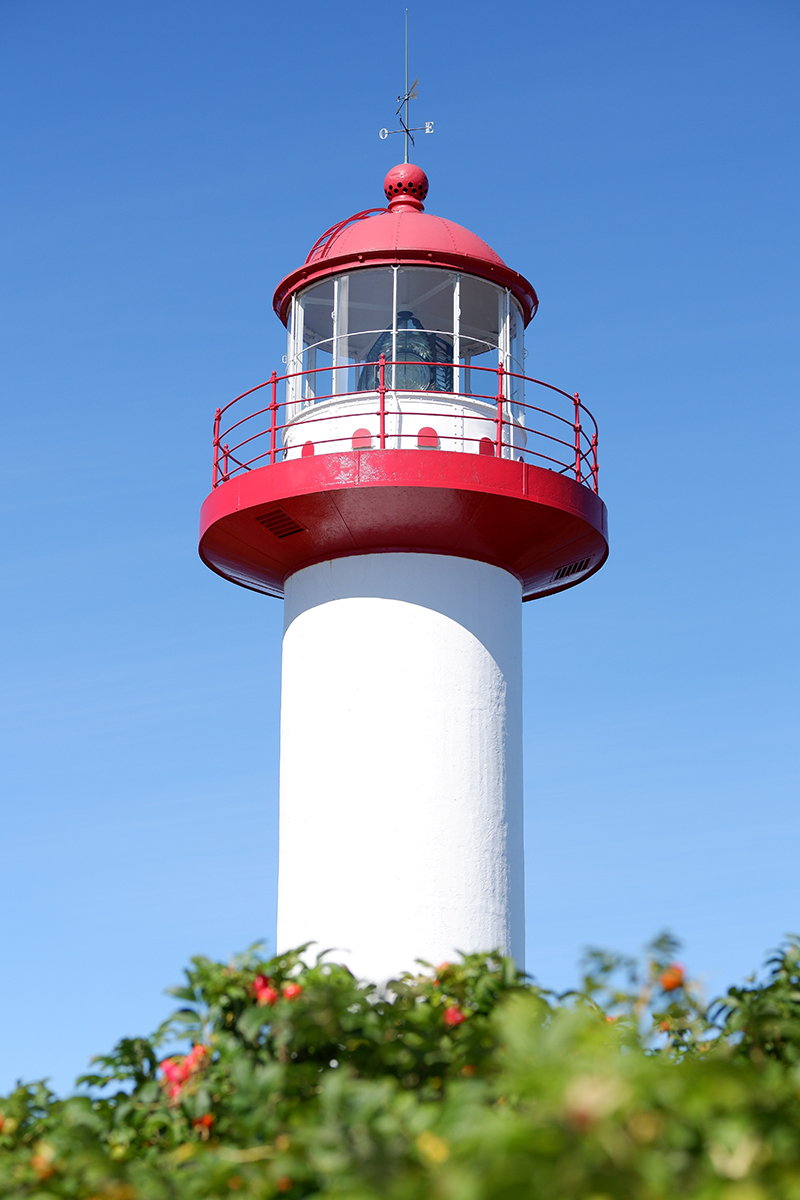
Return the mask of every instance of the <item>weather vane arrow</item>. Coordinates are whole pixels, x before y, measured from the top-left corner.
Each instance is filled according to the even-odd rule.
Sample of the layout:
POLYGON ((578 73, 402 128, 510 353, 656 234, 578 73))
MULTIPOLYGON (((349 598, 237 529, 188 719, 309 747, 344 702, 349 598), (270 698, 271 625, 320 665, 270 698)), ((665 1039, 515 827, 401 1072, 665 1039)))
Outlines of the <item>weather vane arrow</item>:
POLYGON ((403 133, 405 137, 405 151, 404 162, 409 163, 409 140, 411 145, 415 145, 414 132, 423 132, 431 135, 434 131, 434 121, 427 121, 420 127, 409 127, 409 108, 410 100, 417 98, 418 79, 416 77, 410 87, 408 81, 408 12, 406 8, 405 23, 405 93, 397 97, 398 106, 396 114, 400 121, 401 128, 396 130, 380 129, 379 136, 383 141, 393 134, 403 133))

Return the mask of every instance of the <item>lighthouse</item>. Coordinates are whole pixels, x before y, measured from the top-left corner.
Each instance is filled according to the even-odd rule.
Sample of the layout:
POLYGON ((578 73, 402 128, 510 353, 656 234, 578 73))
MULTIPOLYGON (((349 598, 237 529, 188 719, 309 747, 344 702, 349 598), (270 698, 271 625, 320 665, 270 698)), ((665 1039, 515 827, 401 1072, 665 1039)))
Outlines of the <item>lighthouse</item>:
POLYGON ((338 221, 315 242, 303 263, 277 286, 274 310, 287 329, 286 369, 219 408, 214 419, 212 487, 201 512, 200 557, 225 579, 284 601, 281 696, 278 951, 313 940, 367 979, 382 980, 414 965, 502 947, 524 969, 524 900, 521 603, 571 588, 600 570, 608 554, 606 508, 598 494, 598 426, 579 396, 537 379, 526 364, 525 332, 539 305, 533 286, 474 233, 425 209, 429 181, 420 167, 406 163, 389 171, 384 184, 386 204, 338 221))

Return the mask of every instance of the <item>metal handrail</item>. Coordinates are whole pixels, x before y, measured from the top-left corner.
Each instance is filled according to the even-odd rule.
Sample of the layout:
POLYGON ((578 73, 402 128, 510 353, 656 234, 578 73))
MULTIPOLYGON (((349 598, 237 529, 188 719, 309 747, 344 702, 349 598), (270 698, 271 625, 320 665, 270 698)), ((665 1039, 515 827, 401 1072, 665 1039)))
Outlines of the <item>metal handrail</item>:
MULTIPOLYGON (((494 414, 471 413, 468 419, 488 422, 493 428, 493 438, 478 438, 465 435, 437 434, 438 441, 491 442, 493 453, 499 458, 506 449, 519 450, 504 435, 504 427, 523 428, 526 436, 535 437, 563 447, 570 453, 566 462, 526 446, 522 453, 554 464, 561 474, 572 474, 578 482, 598 493, 598 426, 592 413, 582 402, 577 392, 572 395, 549 383, 507 370, 501 362, 497 367, 469 366, 470 372, 483 372, 497 377, 497 392, 490 395, 461 392, 440 393, 449 398, 495 404, 494 414), (511 399, 507 394, 507 379, 546 388, 565 398, 572 407, 571 418, 542 407, 511 399), (522 410, 539 414, 566 425, 572 432, 569 442, 543 430, 524 426, 506 411, 512 403, 518 415, 522 410), (583 416, 590 422, 589 432, 584 426, 583 416)), ((398 392, 386 383, 386 367, 421 365, 417 360, 389 360, 382 354, 377 362, 319 367, 278 376, 274 371, 268 380, 246 391, 216 410, 214 421, 212 487, 216 487, 241 471, 250 470, 268 458, 271 465, 285 457, 287 447, 278 441, 284 430, 331 420, 331 414, 300 416, 278 423, 278 384, 336 371, 373 366, 379 367, 378 408, 347 414, 353 417, 377 417, 379 422, 378 449, 386 450, 386 392, 398 392), (222 417, 233 405, 266 387, 271 389, 269 403, 233 422, 225 430, 221 429, 222 417), (228 441, 232 432, 251 420, 269 413, 268 425, 231 446, 228 441), (269 449, 245 461, 235 456, 244 446, 269 436, 269 449)), ((328 400, 339 400, 374 394, 360 390, 313 397, 315 404, 328 400)), ((441 418, 441 411, 403 409, 401 415, 441 418)), ((315 447, 350 441, 352 434, 323 438, 314 443, 315 447)), ((454 367, 452 363, 425 363, 431 367, 454 367)), ((396 434, 392 438, 417 437, 413 434, 396 434)))

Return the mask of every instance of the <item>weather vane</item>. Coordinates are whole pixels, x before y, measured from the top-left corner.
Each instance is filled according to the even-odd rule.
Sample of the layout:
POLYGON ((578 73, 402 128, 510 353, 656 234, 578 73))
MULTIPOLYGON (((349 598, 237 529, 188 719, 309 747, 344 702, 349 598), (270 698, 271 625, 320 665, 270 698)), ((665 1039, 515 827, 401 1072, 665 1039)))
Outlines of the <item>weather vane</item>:
POLYGON ((411 99, 416 99, 418 79, 415 78, 409 89, 408 76, 408 12, 406 8, 405 19, 405 91, 403 95, 397 97, 398 106, 396 114, 400 121, 401 128, 397 130, 389 130, 383 127, 379 132, 379 137, 383 140, 394 134, 401 133, 405 134, 405 151, 404 162, 409 163, 409 141, 414 145, 413 133, 423 131, 427 134, 434 133, 434 121, 426 121, 423 126, 410 128, 409 123, 409 104, 411 99))

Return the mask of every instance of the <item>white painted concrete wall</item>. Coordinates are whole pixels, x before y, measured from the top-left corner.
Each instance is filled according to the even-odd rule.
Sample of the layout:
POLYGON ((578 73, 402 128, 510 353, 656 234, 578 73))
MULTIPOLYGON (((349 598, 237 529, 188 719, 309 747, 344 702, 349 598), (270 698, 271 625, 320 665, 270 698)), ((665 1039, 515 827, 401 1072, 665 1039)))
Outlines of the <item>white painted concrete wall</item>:
POLYGON ((378 981, 413 967, 417 956, 435 963, 452 960, 458 951, 486 951, 502 945, 524 966, 522 764, 521 585, 511 574, 489 565, 447 556, 392 553, 348 557, 299 570, 286 585, 282 680, 278 951, 315 939, 320 948, 329 948, 357 974, 378 981))

